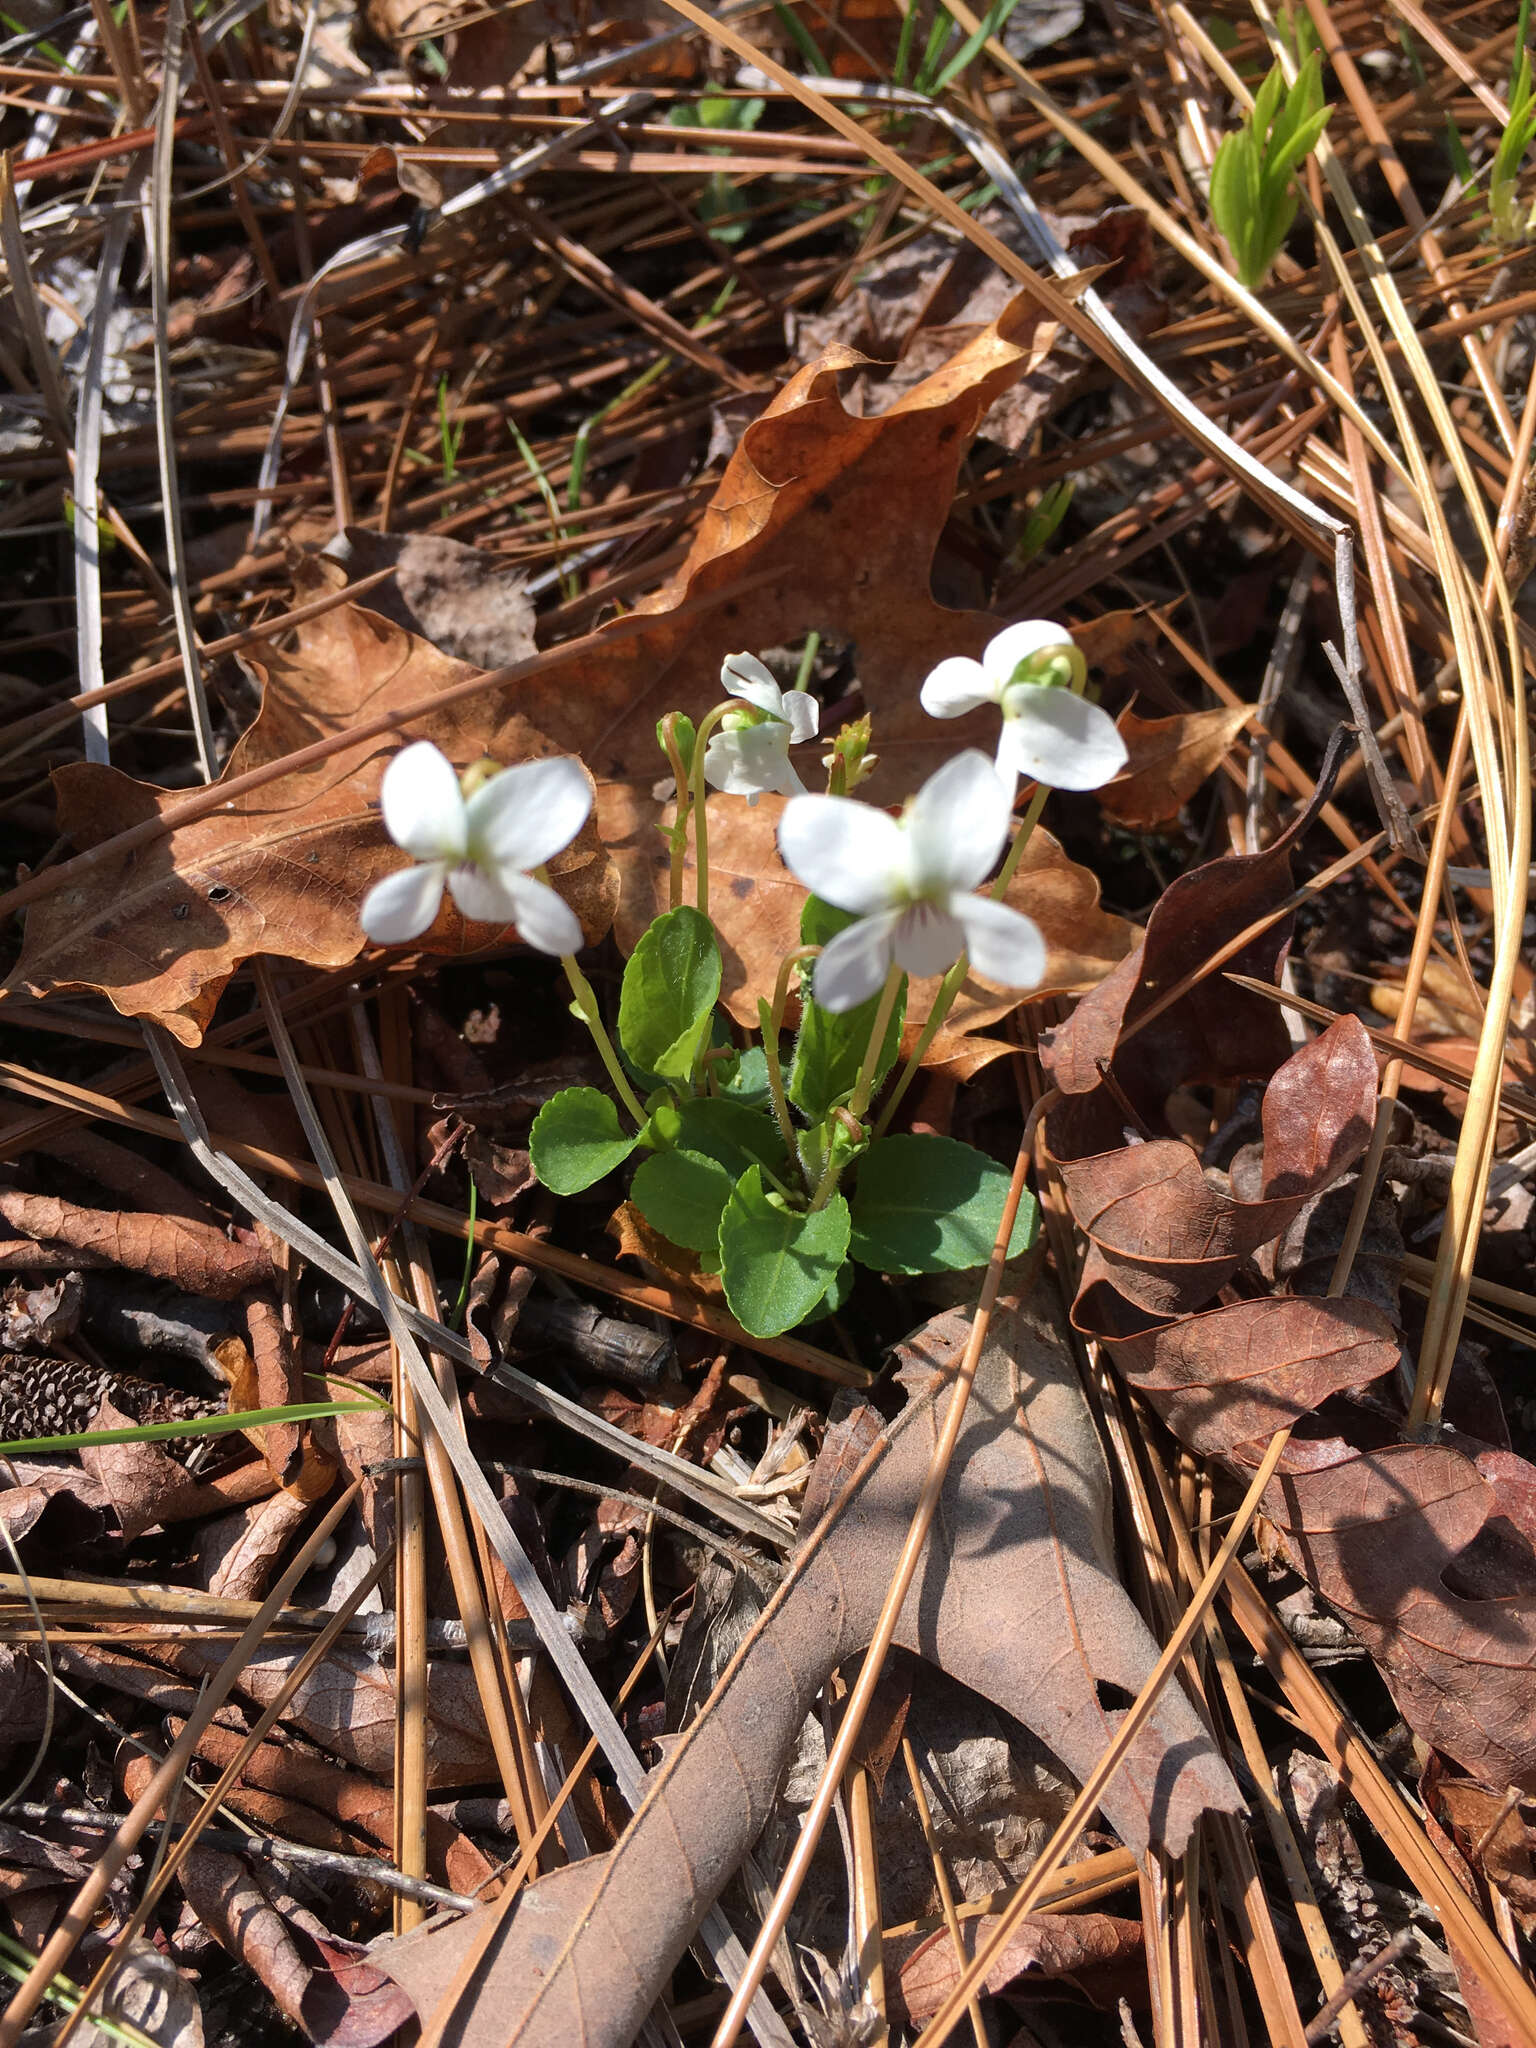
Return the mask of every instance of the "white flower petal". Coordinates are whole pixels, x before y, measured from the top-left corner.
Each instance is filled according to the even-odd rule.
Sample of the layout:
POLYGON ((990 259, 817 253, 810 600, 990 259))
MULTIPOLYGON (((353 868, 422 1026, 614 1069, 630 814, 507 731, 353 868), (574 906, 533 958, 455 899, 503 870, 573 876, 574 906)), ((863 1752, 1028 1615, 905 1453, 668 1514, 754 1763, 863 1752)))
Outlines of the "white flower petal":
POLYGON ((892 908, 900 901, 906 872, 906 852, 902 828, 886 812, 854 799, 816 795, 792 797, 783 813, 777 834, 781 856, 800 882, 818 896, 840 908, 862 915, 892 908))
POLYGON ((964 931, 958 919, 943 904, 930 901, 912 904, 899 914, 892 942, 895 957, 913 978, 927 979, 944 973, 956 960, 965 947, 964 931))
POLYGON ((721 666, 721 683, 729 695, 751 704, 776 718, 782 716, 783 691, 772 673, 762 661, 748 652, 727 656, 721 666))
POLYGON ((804 785, 787 757, 791 731, 785 724, 775 721, 762 725, 715 733, 705 747, 704 776, 710 786, 726 794, 746 796, 750 801, 767 791, 792 796, 804 793, 804 785))
POLYGON ((456 771, 443 753, 430 741, 418 741, 397 752, 383 773, 380 794, 384 824, 392 840, 419 861, 462 859, 466 844, 465 806, 456 771))
POLYGON ((978 750, 970 749, 953 758, 927 780, 911 803, 903 824, 907 839, 910 894, 926 896, 974 889, 994 867, 1008 833, 1011 816, 1011 793, 992 762, 978 750))
POLYGON ((424 933, 435 920, 441 903, 446 867, 442 861, 406 867, 385 877, 369 891, 360 908, 359 918, 363 931, 372 942, 382 945, 400 945, 424 933))
POLYGON ((532 877, 518 876, 506 885, 515 906, 514 924, 526 944, 551 955, 575 954, 583 944, 581 925, 575 913, 553 888, 532 877))
POLYGON ((801 744, 817 736, 819 730, 820 708, 818 700, 808 692, 791 690, 783 694, 781 716, 789 723, 791 744, 801 744))
POLYGON ((1051 787, 1072 790, 1094 790, 1113 778, 1126 765, 1126 746, 1112 719, 1103 709, 1063 688, 1022 684, 1010 692, 999 754, 1019 772, 1051 787))
POLYGON ((1035 923, 1006 904, 986 897, 968 896, 954 899, 950 907, 962 926, 971 967, 984 979, 1001 987, 1024 989, 1038 986, 1047 973, 1046 942, 1035 923))
POLYGON ((492 876, 479 867, 461 866, 451 870, 447 877, 448 890, 459 910, 467 921, 503 929, 514 922, 516 906, 512 893, 499 876, 492 876))
POLYGON ((996 693, 982 664, 968 657, 955 656, 943 660, 930 672, 921 689, 920 700, 923 709, 935 717, 951 718, 963 715, 995 700, 996 693))
POLYGON ((892 936, 903 913, 892 911, 860 918, 829 941, 818 958, 814 969, 813 992, 815 1001, 828 1011, 843 1012, 854 1008, 878 992, 884 982, 892 961, 892 936))
POLYGON ((982 664, 994 694, 999 693, 1012 679, 1020 664, 1033 656, 1054 648, 1071 648, 1074 644, 1069 629, 1054 622, 1043 620, 1030 620, 1017 623, 1005 629, 988 643, 983 655, 982 664))
POLYGON ((592 786, 578 762, 570 757, 555 757, 518 764, 491 778, 468 802, 468 854, 486 872, 503 877, 532 869, 559 853, 579 834, 593 806, 592 786))

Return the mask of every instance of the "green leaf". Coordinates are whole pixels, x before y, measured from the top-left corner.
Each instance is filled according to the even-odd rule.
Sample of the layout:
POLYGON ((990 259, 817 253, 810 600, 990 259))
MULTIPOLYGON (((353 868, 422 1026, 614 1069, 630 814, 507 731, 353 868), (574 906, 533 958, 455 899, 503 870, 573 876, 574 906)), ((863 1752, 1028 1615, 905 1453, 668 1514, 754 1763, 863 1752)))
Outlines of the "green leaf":
MULTIPOLYGON (((971 1268, 988 1262, 1001 1220, 1011 1175, 998 1163, 968 1145, 947 1138, 904 1134, 878 1140, 861 1159, 852 1207, 852 1249, 854 1257, 877 1270, 907 1274, 971 1268)), ((1032 1245, 1038 1220, 1037 1205, 1026 1191, 1019 1207, 1009 1251, 1014 1258, 1032 1245)))
MULTIPOLYGON (((823 1119, 835 1104, 850 1095, 857 1081, 881 998, 878 994, 849 1012, 833 1013, 818 1005, 809 993, 802 992, 802 1017, 786 1087, 788 1098, 814 1122, 823 1119)), ((801 911, 801 944, 823 945, 855 920, 853 915, 811 896, 801 911)), ((877 1089, 899 1052, 905 1012, 907 986, 904 978, 884 1036, 874 1081, 877 1089)))
POLYGON ((753 1045, 742 1052, 734 1073, 717 1083, 720 1098, 754 1108, 767 1106, 771 1100, 766 1053, 762 1047, 753 1045))
POLYGON ((850 1247, 849 1206, 839 1194, 817 1212, 797 1212, 764 1187, 761 1169, 754 1164, 738 1179, 719 1223, 721 1272, 729 1308, 742 1326, 756 1336, 775 1336, 800 1323, 811 1313, 833 1283, 850 1247))
POLYGON ((713 1251, 717 1247, 721 1216, 734 1188, 734 1176, 713 1159, 692 1151, 681 1149, 649 1155, 635 1173, 630 1195, 648 1222, 673 1243, 697 1251, 713 1251))
POLYGON ((563 1090, 542 1107, 532 1125, 529 1142, 531 1162, 541 1183, 560 1195, 571 1195, 597 1182, 627 1159, 640 1140, 623 1132, 614 1100, 595 1089, 584 1087, 563 1090))
POLYGON ((696 909, 684 906, 656 917, 637 945, 624 971, 618 1021, 620 1043, 629 1062, 644 1073, 671 1080, 688 1080, 709 1032, 721 982, 721 960, 713 925, 696 909))
POLYGON ((837 1313, 846 1303, 851 1293, 857 1277, 857 1268, 852 1259, 846 1259, 829 1285, 824 1295, 805 1320, 813 1322, 827 1315, 837 1313))
POLYGON ((785 1162, 785 1148, 780 1130, 771 1116, 760 1110, 725 1098, 694 1098, 679 1105, 677 1145, 705 1156, 727 1169, 733 1182, 752 1164, 759 1163, 776 1170, 785 1162))

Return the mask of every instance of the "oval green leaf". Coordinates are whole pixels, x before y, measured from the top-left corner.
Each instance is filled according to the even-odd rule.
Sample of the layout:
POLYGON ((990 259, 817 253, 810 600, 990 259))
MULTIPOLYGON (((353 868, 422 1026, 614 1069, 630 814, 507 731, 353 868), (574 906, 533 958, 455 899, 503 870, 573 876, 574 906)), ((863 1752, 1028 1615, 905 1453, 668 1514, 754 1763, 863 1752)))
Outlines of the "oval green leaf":
MULTIPOLYGON (((950 1138, 901 1134, 876 1141, 859 1162, 857 1187, 851 1201, 853 1254, 861 1263, 881 1271, 910 1274, 977 1267, 990 1260, 1010 1182, 1010 1172, 976 1149, 950 1138)), ((1008 1255, 1019 1256, 1033 1243, 1038 1221, 1037 1204, 1026 1189, 1019 1206, 1008 1255)))
POLYGON ((623 1132, 615 1102, 596 1089, 583 1087, 563 1090, 542 1107, 530 1130, 529 1149, 533 1167, 541 1183, 560 1195, 571 1195, 592 1185, 627 1159, 639 1140, 623 1132))
POLYGON ((733 1176, 714 1159, 683 1148, 654 1154, 642 1162, 633 1179, 630 1196, 648 1223, 673 1243, 702 1253, 717 1250, 721 1216, 734 1188, 733 1176))
POLYGON ((833 1284, 849 1247, 850 1221, 847 1202, 838 1194, 817 1213, 792 1211, 765 1188, 760 1167, 754 1164, 738 1179, 719 1223, 721 1274, 729 1307, 742 1326, 756 1336, 776 1336, 806 1319, 833 1284))
POLYGON ((620 1041, 626 1058, 642 1073, 673 1080, 688 1080, 708 1035, 721 984, 721 959, 713 925, 697 910, 683 905, 656 918, 641 938, 624 971, 618 1021, 620 1041))

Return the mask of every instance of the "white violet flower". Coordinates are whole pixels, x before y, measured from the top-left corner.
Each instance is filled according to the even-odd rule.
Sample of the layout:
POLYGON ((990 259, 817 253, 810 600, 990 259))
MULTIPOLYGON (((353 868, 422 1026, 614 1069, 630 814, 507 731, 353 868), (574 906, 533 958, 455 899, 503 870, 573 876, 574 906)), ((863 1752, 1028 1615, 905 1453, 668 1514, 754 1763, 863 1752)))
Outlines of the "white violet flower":
POLYGON ((706 745, 702 772, 710 786, 726 794, 743 795, 754 805, 762 793, 803 794, 805 786, 789 759, 788 747, 816 737, 819 727, 820 706, 811 694, 797 690, 783 691, 765 664, 748 652, 728 656, 721 666, 721 684, 730 696, 742 700, 746 709, 728 712, 706 745))
POLYGON ((366 937, 378 944, 398 945, 423 934, 437 917, 445 885, 466 920, 502 927, 513 924, 526 944, 557 956, 575 952, 583 942, 579 920, 560 896, 529 872, 563 850, 580 831, 593 807, 592 787, 578 763, 569 756, 534 760, 493 773, 466 797, 456 770, 434 743, 419 740, 400 751, 385 769, 381 789, 382 819, 391 838, 417 863, 388 875, 367 893, 359 917, 366 937))
POLYGON ((1024 988, 1038 984, 1047 969, 1045 941, 1032 921, 1002 902, 970 894, 994 869, 1011 824, 1011 793, 983 752, 971 749, 953 758, 925 782, 899 820, 862 800, 818 795, 795 796, 785 808, 779 827, 779 848, 787 866, 817 896, 858 918, 826 944, 815 966, 814 1000, 835 1013, 852 1009, 879 990, 893 962, 918 979, 940 975, 965 951, 978 974, 1005 987, 1024 988))
POLYGON ((941 661, 928 676, 919 695, 923 708, 936 717, 953 719, 989 703, 998 704, 1004 718, 995 762, 1011 786, 1020 775, 1057 789, 1092 790, 1111 780, 1127 763, 1126 747, 1110 715, 1072 690, 1087 672, 1084 660, 1066 628, 1049 621, 1033 620, 1011 625, 989 642, 980 661, 958 656, 941 661))

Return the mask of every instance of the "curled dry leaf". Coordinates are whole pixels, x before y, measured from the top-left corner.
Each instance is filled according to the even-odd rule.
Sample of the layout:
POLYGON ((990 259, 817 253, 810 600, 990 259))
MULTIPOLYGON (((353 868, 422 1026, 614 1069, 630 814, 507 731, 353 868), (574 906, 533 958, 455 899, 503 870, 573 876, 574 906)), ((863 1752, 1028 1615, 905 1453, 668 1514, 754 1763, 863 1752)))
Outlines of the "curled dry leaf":
POLYGON ((1377 1085, 1376 1060, 1368 1035, 1357 1019, 1344 1017, 1281 1066, 1263 1097, 1263 1193, 1259 1201, 1241 1202, 1209 1185, 1194 1151, 1178 1140, 1155 1140, 1084 1158, 1060 1157, 1060 1172, 1075 1216, 1121 1296, 1150 1315, 1185 1315, 1212 1299, 1254 1250, 1278 1236, 1310 1196, 1339 1177, 1360 1154, 1370 1138, 1377 1085))
MULTIPOLYGON (((1073 1315, 1192 1450, 1222 1456, 1246 1480, 1274 1429, 1297 1427, 1263 1505, 1296 1568, 1342 1613, 1378 1663, 1409 1726, 1493 1790, 1536 1782, 1536 1467, 1465 1435, 1436 1444, 1382 1441, 1390 1388, 1368 1414, 1348 1397, 1391 1372, 1401 1352, 1394 1290, 1357 1271, 1355 1300, 1290 1293, 1207 1306, 1244 1260, 1279 1241, 1254 1267, 1292 1286, 1326 1287, 1333 1258, 1313 1259, 1297 1239, 1349 1190, 1335 1188, 1368 1136, 1375 1097, 1375 1060, 1362 1024, 1348 1017, 1286 1059, 1275 1008, 1217 979, 1204 980, 1135 1037, 1121 1035, 1152 999, 1286 897, 1294 832, 1263 855, 1220 860, 1181 876, 1154 911, 1143 947, 1081 1005, 1050 1046, 1046 1061, 1065 1098, 1046 1124, 1071 1206, 1091 1245, 1073 1315), (1124 1144, 1126 1115, 1162 1131, 1168 1097, 1180 1084, 1268 1077, 1256 1200, 1240 1200, 1210 1184, 1192 1150, 1167 1138, 1124 1144)), ((1276 965, 1287 928, 1282 920, 1246 950, 1276 965)))
POLYGON ((1129 712, 1119 720, 1119 730, 1127 748, 1128 764, 1120 776, 1097 793, 1101 809, 1109 816, 1130 827, 1149 827, 1172 818, 1214 771, 1251 716, 1249 707, 1237 706, 1144 720, 1129 712))
MULTIPOLYGON (((477 2000, 454 2023, 462 2048, 626 2048, 699 1922, 761 1830, 800 1727, 831 1671, 867 1646, 934 1451, 969 1319, 953 1312, 934 1319, 904 1350, 910 1405, 876 1443, 821 1520, 695 1720, 675 1743, 614 1852, 568 1867, 535 1884, 483 1963, 477 2000)), ((896 1639, 1021 1719, 1080 1775, 1098 1761, 1115 1719, 1099 1702, 1099 1680, 1135 1693, 1156 1663, 1157 1647, 1116 1577, 1109 1535, 1109 1478, 1058 1317, 1043 1301, 1035 1309, 1001 1308, 993 1324, 927 1550, 904 1608, 896 1639)), ((1182 1693, 1170 1686, 1104 1801, 1105 1813, 1130 1846, 1182 1849, 1202 1809, 1239 1810, 1238 1792, 1182 1693)), ((431 2026, 460 1965, 488 1928, 477 1913, 441 1932, 406 1938, 375 1950, 431 2026)))
POLYGON ((230 1301, 253 1286, 270 1285, 274 1277, 270 1255, 252 1241, 232 1241, 214 1226, 175 1215, 143 1215, 126 1211, 89 1209, 51 1196, 7 1190, 0 1192, 0 1216, 21 1238, 56 1247, 87 1264, 111 1264, 173 1282, 190 1294, 230 1301))
MULTIPOLYGON (((130 1542, 151 1527, 225 1514, 233 1503, 228 1490, 195 1479, 160 1443, 139 1441, 85 1445, 79 1454, 86 1473, 101 1487, 119 1521, 124 1539, 130 1542)), ((133 1428, 138 1418, 119 1410, 108 1397, 98 1407, 92 1427, 100 1431, 133 1428)), ((259 1467, 248 1467, 237 1498, 256 1499, 272 1492, 275 1484, 259 1467)))
MULTIPOLYGON (((722 999, 738 1022, 756 1028, 758 998, 771 998, 780 961, 800 943, 800 920, 807 893, 778 858, 776 834, 785 799, 769 794, 752 806, 729 796, 708 799, 710 910, 722 943, 722 999)), ((1035 829, 1006 897, 1039 925, 1047 944, 1046 979, 1030 998, 1093 987, 1123 958, 1139 936, 1134 926, 1100 907, 1100 884, 1089 870, 1071 861, 1049 832, 1035 829)), ((970 976, 924 1061, 964 1079, 1013 1046, 979 1035, 1017 1007, 1022 996, 970 976)), ((622 951, 630 951, 651 920, 669 906, 669 871, 665 846, 659 834, 645 859, 622 859, 623 889, 614 935, 622 951)), ((908 1045, 914 1042, 941 984, 937 978, 914 984, 908 999, 908 1045)), ((694 864, 690 846, 685 895, 691 899, 694 864)))
MULTIPOLYGON (((1148 1999, 1142 1923, 1109 1915, 1087 1912, 1069 1915, 1029 1914, 1020 1922, 983 1982, 986 1993, 997 1994, 1017 1982, 1063 1981, 1111 2011, 1123 2000, 1139 2007, 1148 1999)), ((961 1962, 948 1929, 923 1938, 897 1966, 901 2003, 910 2025, 921 2026, 936 2013, 960 1978, 961 1962)), ((966 1963, 972 1961, 998 1925, 998 1917, 990 1914, 960 1923, 966 1963)))
MULTIPOLYGON (((244 1798, 250 1790, 328 1819, 389 1857, 394 1853, 394 1797, 392 1791, 305 1749, 269 1740, 261 1743, 242 1769, 241 1779, 228 1798, 240 1810, 244 1798)), ((426 1816, 428 1875, 460 1893, 475 1893, 493 1877, 493 1865, 453 1821, 429 1810, 426 1816)), ((222 1772, 242 1745, 234 1731, 214 1725, 199 1739, 198 1752, 222 1772)), ((181 1722, 172 1721, 172 1736, 180 1735, 181 1722)), ((355 1851, 355 1840, 344 1845, 355 1851)))
MULTIPOLYGON (((37 995, 73 990, 104 994, 124 1015, 153 1017, 188 1045, 197 1045, 221 992, 238 965, 254 955, 278 955, 325 968, 346 965, 364 948, 357 907, 368 887, 402 862, 378 820, 377 795, 383 768, 400 741, 375 737, 291 772, 159 839, 126 852, 39 901, 28 920, 22 952, 7 985, 37 995)), ((476 672, 376 614, 344 604, 295 628, 292 646, 259 645, 252 660, 265 682, 261 712, 231 754, 221 779, 228 780, 471 676, 476 672)), ((181 797, 101 764, 81 763, 55 775, 60 827, 82 851, 161 813, 181 797)), ((413 722, 401 739, 431 739, 460 767, 488 754, 507 765, 563 750, 519 710, 489 692, 413 722)), ((588 943, 607 931, 613 908, 609 870, 590 821, 570 848, 551 863, 551 881, 579 915, 588 943)), ((440 953, 473 950, 494 940, 493 928, 466 923, 445 894, 443 910, 420 945, 440 953)))
MULTIPOLYGON (((285 1895, 275 1879, 239 1858, 199 1843, 191 1849, 180 1869, 179 1882, 196 1917, 221 1946, 252 1969, 280 2009, 316 2048, 376 2048, 410 2019, 409 2003, 360 1946, 332 1935, 313 1914, 285 1895)), ((123 1768, 124 1787, 130 1800, 141 1795, 154 1771, 153 1759, 135 1756, 123 1768)))

